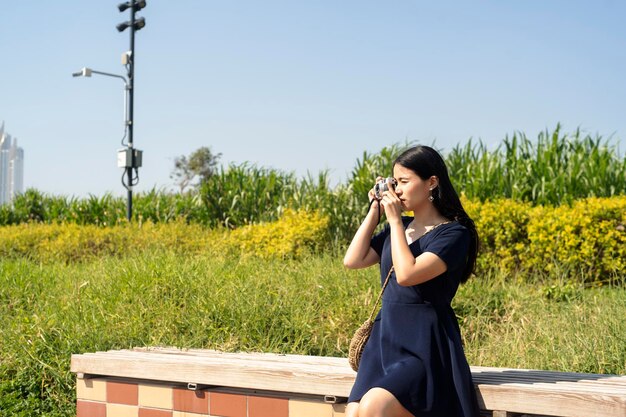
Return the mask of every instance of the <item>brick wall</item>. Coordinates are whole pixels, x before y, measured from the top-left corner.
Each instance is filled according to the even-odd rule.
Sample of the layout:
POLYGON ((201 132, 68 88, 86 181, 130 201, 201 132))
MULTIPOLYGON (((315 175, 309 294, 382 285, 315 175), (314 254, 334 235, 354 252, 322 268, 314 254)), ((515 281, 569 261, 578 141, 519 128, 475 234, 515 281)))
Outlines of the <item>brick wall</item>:
POLYGON ((193 391, 179 385, 156 384, 125 380, 101 378, 85 379, 78 378, 77 383, 77 417, 288 417, 344 417, 345 404, 329 404, 324 402, 322 398, 315 400, 295 396, 291 397, 288 393, 272 394, 261 394, 251 391, 234 393, 208 389, 193 391))

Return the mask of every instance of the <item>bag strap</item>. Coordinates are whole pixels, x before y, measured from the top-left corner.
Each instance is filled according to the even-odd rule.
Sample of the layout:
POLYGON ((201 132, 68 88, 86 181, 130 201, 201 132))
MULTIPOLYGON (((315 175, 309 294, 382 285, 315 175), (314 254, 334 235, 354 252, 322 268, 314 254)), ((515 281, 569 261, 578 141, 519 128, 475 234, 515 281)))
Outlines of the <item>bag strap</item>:
POLYGON ((369 321, 373 320, 375 314, 378 306, 382 298, 385 289, 388 284, 390 276, 394 269, 393 265, 389 271, 376 301, 374 305, 371 313, 369 317, 369 321))

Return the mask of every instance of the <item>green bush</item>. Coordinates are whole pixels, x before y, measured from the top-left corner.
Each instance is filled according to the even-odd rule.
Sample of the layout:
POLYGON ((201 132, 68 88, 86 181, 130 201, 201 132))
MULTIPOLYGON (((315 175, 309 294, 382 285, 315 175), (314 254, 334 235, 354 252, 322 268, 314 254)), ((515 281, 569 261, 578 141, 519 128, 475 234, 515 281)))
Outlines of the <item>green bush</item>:
MULTIPOLYGON (((332 225, 332 219, 321 210, 311 211, 285 209, 276 221, 245 225, 233 230, 225 228, 208 228, 196 223, 173 222, 165 223, 146 222, 134 224, 123 223, 113 227, 101 227, 92 225, 27 223, 11 226, 0 227, 0 257, 51 260, 57 259, 69 262, 106 256, 121 256, 139 251, 173 250, 180 253, 211 254, 226 252, 233 256, 250 255, 263 258, 298 258, 309 252, 315 253, 347 245, 358 224, 354 224, 349 236, 342 239, 339 246, 332 225)), ((590 282, 623 281, 626 275, 626 196, 607 198, 590 198, 577 201, 571 206, 547 207, 505 199, 480 203, 464 199, 464 206, 475 221, 480 238, 481 249, 478 261, 478 274, 494 268, 509 273, 523 271, 541 276, 558 270, 571 277, 583 276, 590 282)))
POLYGON ((466 210, 475 223, 480 239, 480 255, 477 261, 479 270, 484 269, 490 269, 495 266, 506 272, 511 272, 521 268, 523 255, 528 249, 529 238, 528 233, 528 226, 533 208, 530 204, 508 199, 481 202, 462 199, 463 204, 466 210))
POLYGON ((315 252, 330 247, 328 228, 329 223, 328 218, 322 216, 318 213, 295 212, 287 209, 276 222, 244 226, 225 234, 225 246, 232 248, 244 256, 253 256, 263 258, 281 258, 293 257, 298 258, 311 251, 315 252))
POLYGON ((528 268, 548 272, 552 271, 556 268, 564 269, 570 273, 586 277, 590 281, 604 282, 616 277, 624 280, 626 273, 626 196, 611 198, 590 198, 577 201, 571 206, 563 206, 552 209, 540 206, 532 210, 532 218, 528 225, 528 238, 529 242, 527 254, 523 258, 523 264, 528 268))
POLYGON ((576 201, 571 206, 565 205, 557 207, 541 206, 510 200, 499 200, 483 202, 464 201, 467 211, 474 218, 480 237, 481 251, 478 261, 479 271, 495 266, 504 271, 513 272, 519 270, 543 274, 557 271, 571 277, 583 277, 590 282, 625 281, 626 274, 626 195, 609 198, 589 198, 576 201))
POLYGON ((120 257, 139 252, 170 251, 189 254, 213 254, 217 253, 246 254, 262 257, 297 258, 308 252, 314 252, 331 247, 328 226, 328 219, 318 213, 296 212, 287 209, 277 221, 264 224, 249 225, 233 230, 222 228, 211 229, 197 224, 187 224, 182 222, 160 223, 145 222, 138 224, 122 224, 110 227, 100 227, 92 225, 23 223, 18 225, 0 227, 0 257, 18 259, 23 258, 41 261, 55 261, 72 262, 89 260, 105 256, 113 256, 120 257))

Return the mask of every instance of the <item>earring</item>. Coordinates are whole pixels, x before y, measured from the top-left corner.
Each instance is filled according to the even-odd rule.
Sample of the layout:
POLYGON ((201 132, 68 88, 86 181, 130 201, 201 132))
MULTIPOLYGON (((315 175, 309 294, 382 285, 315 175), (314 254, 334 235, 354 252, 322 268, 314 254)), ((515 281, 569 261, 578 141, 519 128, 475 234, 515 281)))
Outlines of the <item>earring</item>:
POLYGON ((432 191, 433 190, 431 187, 430 192, 430 196, 428 198, 429 201, 432 202, 434 201, 434 196, 433 198, 432 191))

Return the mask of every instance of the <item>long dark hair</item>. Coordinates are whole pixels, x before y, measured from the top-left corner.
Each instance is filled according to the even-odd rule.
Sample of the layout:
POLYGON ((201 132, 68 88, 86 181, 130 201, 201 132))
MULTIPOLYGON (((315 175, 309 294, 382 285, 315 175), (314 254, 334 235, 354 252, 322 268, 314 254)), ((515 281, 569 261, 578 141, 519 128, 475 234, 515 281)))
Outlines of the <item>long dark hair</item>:
POLYGON ((397 157, 393 165, 399 164, 404 167, 413 171, 423 180, 427 180, 432 176, 436 176, 439 180, 438 185, 432 192, 433 200, 432 202, 441 215, 450 220, 456 220, 469 230, 471 236, 467 260, 461 282, 465 282, 474 271, 478 250, 479 240, 475 225, 464 209, 460 200, 450 180, 447 168, 443 159, 439 153, 431 147, 420 145, 408 149, 397 157))

